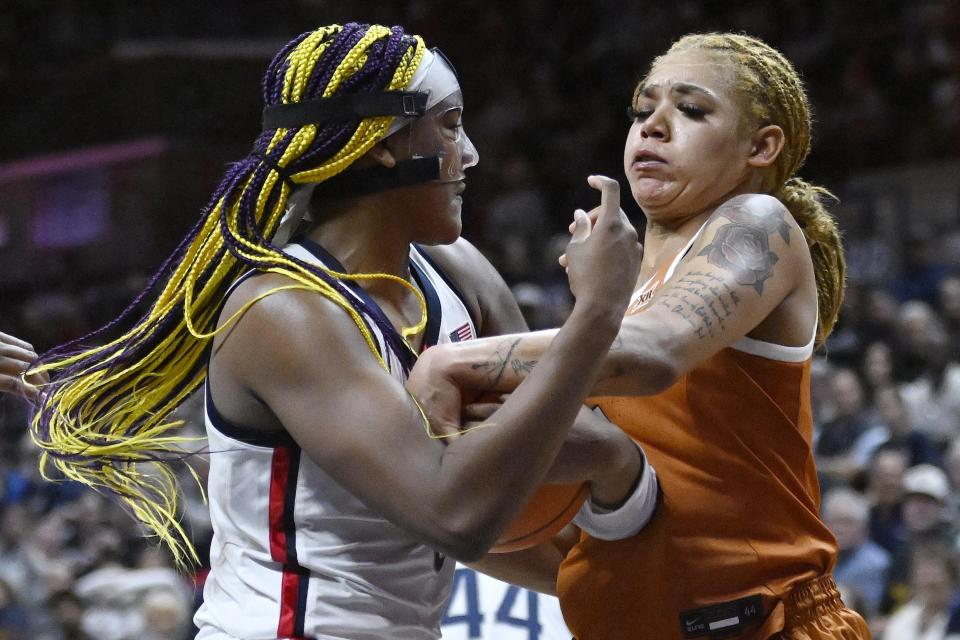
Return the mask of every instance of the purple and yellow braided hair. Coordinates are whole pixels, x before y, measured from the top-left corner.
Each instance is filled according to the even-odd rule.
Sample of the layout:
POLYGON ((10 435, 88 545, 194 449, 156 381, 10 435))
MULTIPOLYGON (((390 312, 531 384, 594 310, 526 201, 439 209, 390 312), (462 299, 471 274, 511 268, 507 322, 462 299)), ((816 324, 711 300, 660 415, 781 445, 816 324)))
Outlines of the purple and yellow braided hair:
MULTIPOLYGON (((171 549, 178 564, 197 557, 179 518, 179 487, 171 463, 184 457, 184 438, 172 432, 182 422, 169 419, 170 413, 203 382, 206 374, 206 352, 215 333, 218 314, 229 285, 240 273, 252 269, 283 274, 293 282, 274 291, 296 288, 314 291, 336 302, 352 317, 374 355, 380 357, 373 338, 357 311, 348 303, 341 275, 291 257, 271 243, 295 183, 320 183, 342 172, 384 137, 392 116, 349 119, 262 132, 249 155, 228 169, 196 225, 169 256, 146 287, 118 318, 97 331, 45 353, 31 371, 51 374, 31 418, 32 436, 41 449, 40 470, 48 477, 51 463, 63 476, 115 494, 147 528, 171 549), (137 318, 136 310, 147 304, 150 309, 137 318), (121 336, 107 342, 107 334, 121 336)), ((274 57, 263 80, 265 105, 287 104, 339 95, 403 90, 409 83, 424 53, 423 40, 396 27, 350 23, 323 27, 295 38, 274 57)), ((351 274, 352 279, 387 278, 409 287, 407 281, 385 274, 351 274)), ((241 308, 224 326, 244 312, 257 298, 241 308)), ((420 325, 405 331, 418 332, 425 321, 425 312, 420 325)))

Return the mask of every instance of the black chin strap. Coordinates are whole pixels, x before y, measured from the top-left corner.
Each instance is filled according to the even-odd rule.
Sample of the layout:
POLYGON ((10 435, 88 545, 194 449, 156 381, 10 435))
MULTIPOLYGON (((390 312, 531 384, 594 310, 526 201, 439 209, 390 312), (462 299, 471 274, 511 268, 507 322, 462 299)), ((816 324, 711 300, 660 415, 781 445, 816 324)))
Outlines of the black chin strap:
POLYGON ((315 186, 310 200, 318 204, 385 191, 391 189, 438 180, 440 175, 440 160, 437 156, 398 162, 392 169, 381 165, 362 169, 345 171, 315 186))

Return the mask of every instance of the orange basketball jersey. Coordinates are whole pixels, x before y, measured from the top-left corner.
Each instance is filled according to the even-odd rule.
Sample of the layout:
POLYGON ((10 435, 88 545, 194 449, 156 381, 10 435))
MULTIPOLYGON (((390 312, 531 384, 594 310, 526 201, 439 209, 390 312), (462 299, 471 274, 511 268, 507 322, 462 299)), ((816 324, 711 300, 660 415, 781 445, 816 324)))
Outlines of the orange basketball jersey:
MULTIPOLYGON (((829 573, 836 559, 835 539, 819 518, 819 489, 811 447, 812 429, 809 390, 811 344, 806 347, 785 347, 744 339, 695 367, 664 392, 651 397, 602 397, 587 401, 600 407, 607 417, 641 443, 660 480, 661 498, 652 520, 636 537, 607 543, 584 535, 561 566, 558 589, 565 618, 578 640, 680 640, 699 637, 766 638, 784 626, 782 600, 795 585, 829 573)), ((630 312, 642 312, 660 282, 667 281, 683 252, 637 293, 630 312)))

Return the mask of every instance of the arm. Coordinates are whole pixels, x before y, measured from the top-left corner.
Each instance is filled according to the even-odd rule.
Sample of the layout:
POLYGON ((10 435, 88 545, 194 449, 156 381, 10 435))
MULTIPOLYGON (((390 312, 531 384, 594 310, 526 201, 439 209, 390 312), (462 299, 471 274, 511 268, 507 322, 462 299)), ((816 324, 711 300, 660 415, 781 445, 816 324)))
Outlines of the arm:
MULTIPOLYGON (((592 500, 602 504, 615 504, 623 498, 642 467, 641 456, 628 436, 613 424, 587 409, 581 409, 549 473, 548 481, 560 483, 590 482, 592 500)), ((463 238, 452 244, 423 248, 438 264, 452 280, 479 321, 478 334, 483 337, 509 333, 526 333, 528 329, 518 305, 505 281, 479 250, 463 238)))
MULTIPOLYGON (((769 196, 753 195, 735 197, 717 209, 685 260, 646 310, 626 317, 614 342, 607 353, 593 395, 644 395, 657 393, 668 387, 686 371, 751 332, 779 309, 796 321, 784 324, 789 335, 778 334, 777 339, 795 339, 805 343, 815 320, 816 306, 809 253, 802 232, 781 203, 769 196), (807 291, 800 285, 809 282, 807 291)), ((440 414, 449 412, 450 394, 460 394, 453 387, 505 392, 517 385, 532 370, 557 335, 556 329, 443 346, 422 365, 431 367, 432 387, 418 390, 432 410, 440 414)))
POLYGON ((549 595, 556 596, 556 582, 559 568, 564 556, 553 542, 547 542, 532 548, 507 554, 488 554, 481 559, 468 565, 474 569, 499 580, 534 591, 549 595))
MULTIPOLYGON (((223 341, 217 354, 236 384, 261 401, 317 464, 366 504, 428 544, 466 561, 478 559, 495 541, 544 478, 599 369, 599 357, 615 335, 640 263, 636 234, 614 206, 611 214, 601 215, 591 233, 584 226, 571 243, 570 280, 578 301, 568 322, 557 332, 556 348, 546 351, 536 372, 491 416, 489 428, 479 429, 447 445, 426 435, 420 413, 402 385, 380 367, 368 350, 351 319, 327 299, 308 292, 290 291, 273 294, 252 307, 223 341), (614 272, 602 281, 593 274, 614 272)), ((257 286, 276 284, 264 277, 257 286)))
POLYGON ((538 592, 556 596, 556 581, 560 566, 564 558, 580 539, 581 531, 577 526, 571 523, 555 535, 552 540, 530 549, 510 554, 489 554, 481 560, 469 566, 494 578, 538 592))
MULTIPOLYGON (((624 431, 583 407, 569 432, 547 477, 548 482, 575 483, 586 481, 590 483, 592 500, 602 503, 611 504, 620 502, 642 467, 639 452, 624 431)), ((422 248, 450 277, 470 308, 474 318, 479 318, 478 335, 484 337, 508 333, 526 333, 528 329, 520 309, 507 284, 486 258, 469 242, 462 238, 452 244, 422 248)), ((556 595, 556 579, 560 563, 579 535, 578 530, 571 523, 563 545, 547 543, 534 548, 512 553, 489 554, 469 566, 497 579, 550 595, 556 595)))

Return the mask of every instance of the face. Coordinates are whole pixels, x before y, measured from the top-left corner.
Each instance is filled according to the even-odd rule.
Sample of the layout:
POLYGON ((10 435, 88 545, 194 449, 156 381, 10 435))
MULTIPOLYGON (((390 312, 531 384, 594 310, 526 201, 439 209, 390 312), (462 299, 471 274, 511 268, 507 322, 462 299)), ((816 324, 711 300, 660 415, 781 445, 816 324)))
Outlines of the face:
POLYGON ((875 398, 875 406, 877 414, 890 430, 892 435, 899 436, 907 436, 911 430, 908 414, 897 389, 891 386, 886 386, 877 391, 875 398))
POLYGON ((903 453, 895 451, 884 451, 876 456, 870 476, 870 491, 876 504, 895 504, 901 501, 903 493, 903 476, 907 466, 907 461, 903 453))
POLYGON ((862 543, 866 536, 866 524, 854 514, 852 510, 843 505, 833 505, 825 511, 824 516, 825 523, 837 539, 839 550, 856 549, 862 543))
POLYGON ((903 518, 905 526, 910 533, 918 533, 930 530, 942 521, 945 507, 936 499, 930 496, 922 494, 909 494, 904 498, 903 509, 903 518))
POLYGON ((426 244, 443 244, 453 242, 461 232, 462 195, 466 187, 465 170, 477 164, 479 155, 462 125, 463 100, 462 93, 458 90, 435 105, 411 124, 389 138, 391 150, 399 160, 427 157, 440 157, 440 175, 438 180, 415 185, 397 190, 396 198, 409 200, 409 209, 413 214, 412 225, 417 226, 417 241, 426 244))
POLYGON ((476 149, 464 130, 462 122, 463 100, 461 91, 457 90, 429 109, 426 113, 411 124, 407 135, 408 157, 412 158, 431 157, 439 157, 441 165, 439 181, 445 183, 465 180, 465 170, 477 164, 479 158, 476 149))
POLYGON ((865 375, 871 384, 875 387, 888 383, 892 380, 893 371, 892 354, 890 348, 886 343, 880 342, 874 342, 868 346, 865 353, 863 366, 865 375))
POLYGON ((838 415, 843 416, 852 416, 857 414, 861 411, 863 404, 862 400, 863 396, 862 389, 859 379, 854 372, 847 370, 841 370, 835 374, 831 384, 832 391, 834 396, 838 415))
POLYGON ((702 52, 692 51, 665 56, 653 69, 642 85, 633 108, 636 116, 629 130, 624 151, 624 167, 634 198, 650 219, 693 215, 713 208, 736 193, 749 190, 748 183, 753 174, 747 162, 752 146, 751 132, 746 130, 741 119, 741 110, 734 93, 731 72, 702 52))

